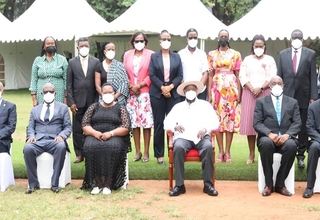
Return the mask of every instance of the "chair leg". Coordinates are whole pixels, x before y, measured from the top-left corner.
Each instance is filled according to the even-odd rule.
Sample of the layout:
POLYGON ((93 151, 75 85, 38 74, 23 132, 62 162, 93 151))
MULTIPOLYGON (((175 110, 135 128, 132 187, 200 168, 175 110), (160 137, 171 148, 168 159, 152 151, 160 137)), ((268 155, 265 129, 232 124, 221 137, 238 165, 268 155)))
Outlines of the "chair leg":
POLYGON ((216 173, 215 158, 215 152, 213 149, 213 172, 212 181, 214 188, 215 186, 216 173))
POLYGON ((173 188, 173 152, 170 148, 169 153, 169 190, 171 191, 173 188))

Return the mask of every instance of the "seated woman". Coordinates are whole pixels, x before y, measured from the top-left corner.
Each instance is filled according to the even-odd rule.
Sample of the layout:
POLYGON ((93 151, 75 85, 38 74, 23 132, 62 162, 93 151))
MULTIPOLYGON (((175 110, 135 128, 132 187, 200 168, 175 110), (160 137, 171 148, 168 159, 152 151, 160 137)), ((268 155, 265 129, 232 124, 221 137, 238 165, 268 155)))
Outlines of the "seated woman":
POLYGON ((91 190, 91 194, 98 194, 102 190, 103 194, 110 194, 111 190, 115 190, 122 186, 125 182, 126 174, 126 158, 127 152, 132 150, 131 149, 129 130, 131 126, 129 116, 125 106, 115 102, 114 99, 114 89, 111 84, 106 83, 101 86, 102 101, 91 105, 86 112, 83 118, 82 125, 85 136, 84 147, 84 152, 86 172, 82 187, 82 189, 91 190))

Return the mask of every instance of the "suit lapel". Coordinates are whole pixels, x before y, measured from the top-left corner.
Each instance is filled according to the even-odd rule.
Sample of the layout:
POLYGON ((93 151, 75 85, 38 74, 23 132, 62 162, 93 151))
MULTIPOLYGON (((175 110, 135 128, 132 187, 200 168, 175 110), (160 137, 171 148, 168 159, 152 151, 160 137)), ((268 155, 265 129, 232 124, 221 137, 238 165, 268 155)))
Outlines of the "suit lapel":
POLYGON ((164 80, 164 68, 162 56, 162 52, 160 52, 157 54, 157 58, 158 64, 160 68, 163 78, 164 80))
POLYGON ((287 107, 288 102, 288 98, 287 97, 283 95, 281 107, 281 124, 283 120, 283 116, 284 117, 286 111, 285 110, 287 107))
MULTIPOLYGON (((84 77, 85 75, 82 68, 82 64, 80 58, 80 56, 78 56, 76 60, 77 64, 77 67, 79 67, 79 71, 83 74, 84 77)), ((89 63, 88 61, 88 65, 89 67, 89 63)))
POLYGON ((271 109, 271 112, 273 116, 273 118, 277 119, 275 108, 274 104, 273 106, 273 102, 271 96, 272 95, 266 97, 266 103, 268 107, 268 109, 271 109))
POLYGON ((291 71, 293 75, 296 75, 293 68, 292 53, 292 48, 289 49, 285 52, 287 53, 286 56, 285 67, 286 65, 289 69, 290 68, 291 71))
POLYGON ((301 69, 301 65, 307 57, 307 50, 303 47, 302 46, 301 53, 299 63, 297 70, 297 74, 298 74, 300 69, 301 69))
POLYGON ((173 71, 172 72, 173 68, 173 64, 175 63, 175 57, 170 50, 169 54, 170 58, 170 74, 169 77, 171 82, 171 76, 172 78, 171 74, 173 71))
POLYGON ((0 109, 0 116, 4 110, 5 109, 7 104, 5 100, 2 100, 1 106, 0 109))
POLYGON ((138 72, 139 72, 143 65, 146 59, 147 53, 146 55, 146 51, 144 48, 142 55, 140 64, 138 72))

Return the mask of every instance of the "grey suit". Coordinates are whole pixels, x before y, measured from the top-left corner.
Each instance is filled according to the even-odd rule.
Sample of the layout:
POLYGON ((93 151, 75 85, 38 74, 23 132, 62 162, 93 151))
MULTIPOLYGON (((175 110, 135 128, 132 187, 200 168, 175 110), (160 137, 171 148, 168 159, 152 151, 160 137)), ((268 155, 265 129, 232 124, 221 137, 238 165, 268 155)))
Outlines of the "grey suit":
POLYGON ((33 108, 31 111, 29 123, 27 127, 27 140, 32 137, 36 137, 36 142, 26 144, 23 151, 26 165, 29 185, 29 188, 34 188, 39 185, 37 174, 37 168, 36 157, 45 152, 52 154, 54 158, 54 162, 53 167, 54 170, 51 182, 52 182, 52 186, 58 186, 60 174, 64 164, 65 157, 66 151, 68 147, 66 141, 62 142, 54 141, 57 136, 61 136, 65 140, 70 136, 71 132, 71 123, 68 108, 65 104, 58 102, 54 102, 54 111, 52 119, 48 122, 45 122, 40 119, 41 112, 43 105, 43 103, 33 108))
POLYGON ((2 100, 0 107, 0 153, 6 152, 10 153, 10 148, 12 141, 12 135, 14 132, 16 128, 17 115, 16 110, 16 105, 12 103, 2 100))
POLYGON ((83 116, 87 109, 90 105, 98 100, 98 95, 96 91, 95 84, 95 71, 96 67, 101 63, 97 58, 90 56, 88 58, 88 66, 87 70, 86 75, 84 74, 79 56, 76 57, 72 58, 69 62, 67 73, 67 102, 69 107, 74 104, 75 104, 78 110, 76 115, 73 115, 72 125, 73 127, 73 143, 75 152, 77 156, 82 156, 82 153, 84 138, 81 124, 83 116))
POLYGON ((280 126, 278 123, 274 106, 272 100, 271 95, 257 99, 254 113, 254 128, 258 135, 257 144, 260 154, 266 182, 266 186, 273 186, 273 171, 272 167, 273 161, 273 153, 278 153, 282 154, 281 165, 277 174, 276 186, 281 188, 285 186, 284 182, 288 175, 294 161, 298 142, 295 137, 301 129, 301 123, 298 102, 294 99, 283 95, 281 109, 281 121, 280 126), (291 137, 280 146, 276 146, 268 136, 270 132, 278 134, 280 130, 281 134, 287 134, 291 137))
POLYGON ((307 111, 309 104, 310 98, 315 100, 318 98, 317 85, 316 62, 316 56, 314 51, 302 46, 301 51, 299 65, 295 74, 293 69, 292 52, 292 48, 287 48, 280 52, 279 56, 278 75, 283 79, 284 87, 284 92, 283 94, 293 98, 298 101, 299 108, 302 125, 298 137, 299 142, 297 158, 304 160, 303 159, 305 158, 304 153, 305 152, 308 140, 308 137, 306 129, 307 111))

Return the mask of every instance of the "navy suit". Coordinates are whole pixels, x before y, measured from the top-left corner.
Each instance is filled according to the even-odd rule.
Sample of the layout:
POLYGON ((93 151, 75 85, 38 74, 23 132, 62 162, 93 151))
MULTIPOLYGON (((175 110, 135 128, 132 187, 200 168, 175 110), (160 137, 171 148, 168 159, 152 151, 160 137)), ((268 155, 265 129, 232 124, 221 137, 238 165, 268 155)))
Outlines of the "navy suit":
POLYGON ((181 96, 177 93, 176 88, 180 85, 183 78, 183 72, 181 59, 179 55, 170 51, 170 69, 169 82, 164 82, 164 68, 162 55, 162 51, 160 51, 152 54, 149 66, 149 74, 151 82, 150 91, 149 90, 151 104, 153 113, 154 123, 154 156, 157 158, 164 156, 164 135, 163 122, 166 115, 168 114, 175 104, 181 101, 181 96), (170 84, 173 83, 174 87, 171 91, 171 98, 166 98, 163 94, 162 96, 161 86, 170 84))
POLYGON ((10 153, 10 148, 12 141, 12 135, 14 132, 16 128, 17 115, 16 110, 16 105, 7 101, 3 100, 2 101, 0 107, 0 153, 6 152, 10 153))
POLYGON ((254 112, 254 130, 258 133, 257 144, 260 155, 267 187, 273 186, 273 171, 272 167, 273 161, 273 153, 278 153, 282 154, 281 165, 277 174, 276 187, 285 187, 284 182, 287 177, 294 162, 294 160, 297 149, 298 142, 295 137, 299 133, 301 126, 301 122, 298 104, 296 100, 287 96, 283 95, 281 109, 281 124, 278 123, 275 108, 272 101, 271 95, 257 99, 257 100, 254 112), (291 137, 280 146, 276 146, 268 136, 270 132, 277 134, 281 131, 281 134, 287 134, 291 137))
POLYGON ((95 84, 95 71, 96 67, 101 63, 97 58, 90 56, 88 58, 88 66, 86 76, 83 71, 80 59, 82 57, 78 56, 73 58, 69 61, 67 73, 67 102, 69 107, 74 104, 75 104, 78 110, 76 115, 73 115, 72 125, 73 127, 73 143, 76 156, 82 156, 82 154, 84 139, 81 123, 82 123, 82 119, 88 107, 95 102, 98 101, 98 95, 96 91, 95 84))
POLYGON ((295 74, 293 69, 292 52, 292 48, 287 48, 280 52, 279 57, 278 74, 283 80, 284 86, 284 90, 283 94, 293 98, 298 101, 299 108, 302 125, 298 137, 299 142, 297 158, 302 160, 305 158, 304 153, 306 149, 308 141, 308 137, 306 129, 307 111, 309 104, 310 99, 316 100, 318 97, 317 85, 316 62, 316 55, 314 51, 302 46, 301 51, 299 65, 295 74))
POLYGON ((27 170, 28 181, 29 183, 29 188, 34 188, 39 185, 37 174, 37 166, 36 157, 40 155, 44 152, 47 152, 53 155, 54 161, 53 167, 52 186, 57 187, 59 183, 59 179, 64 163, 66 153, 67 149, 69 151, 66 140, 70 135, 72 130, 70 118, 68 108, 68 106, 62 103, 58 102, 54 102, 54 111, 53 116, 51 120, 47 122, 44 121, 40 118, 43 104, 33 107, 31 111, 29 123, 27 127, 27 140, 32 137, 36 137, 36 142, 26 144, 23 151, 27 170), (61 136, 65 140, 64 142, 54 141, 57 136, 61 136))

